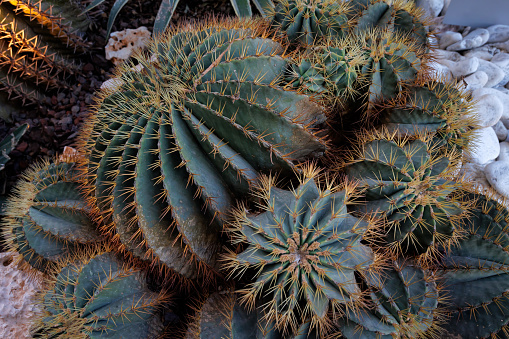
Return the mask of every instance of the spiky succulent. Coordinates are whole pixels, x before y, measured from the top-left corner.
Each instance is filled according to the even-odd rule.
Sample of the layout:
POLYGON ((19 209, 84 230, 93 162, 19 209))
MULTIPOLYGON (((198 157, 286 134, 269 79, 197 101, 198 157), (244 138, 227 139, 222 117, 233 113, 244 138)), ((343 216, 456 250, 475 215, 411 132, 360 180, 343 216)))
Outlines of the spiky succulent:
POLYGON ((84 52, 87 45, 81 36, 90 22, 86 16, 77 17, 80 9, 73 1, 63 1, 1 0, 0 5, 0 14, 2 18, 0 25, 0 43, 2 47, 0 53, 0 116, 7 121, 10 114, 19 110, 19 103, 26 105, 36 105, 40 103, 47 89, 60 89, 68 87, 67 78, 76 72, 77 68, 70 60, 79 52, 84 52), (74 21, 71 27, 71 17, 74 21))
POLYGON ((462 186, 461 182, 454 181, 459 159, 459 155, 453 151, 437 152, 438 145, 434 143, 432 134, 422 134, 413 139, 405 138, 399 139, 396 134, 383 129, 378 132, 370 132, 361 137, 355 149, 348 157, 346 168, 347 175, 352 179, 358 179, 365 190, 364 194, 365 204, 358 205, 357 210, 377 214, 386 218, 383 242, 397 254, 417 255, 426 254, 421 259, 432 258, 436 254, 437 246, 441 245, 448 246, 456 241, 461 232, 459 221, 468 209, 468 203, 455 196, 453 192, 462 186))
POLYGON ((138 338, 142 339, 157 338, 161 328, 161 322, 155 315, 161 304, 168 301, 167 295, 162 292, 158 293, 149 290, 143 273, 116 258, 114 254, 110 252, 103 253, 99 252, 89 257, 83 257, 68 265, 60 267, 53 277, 49 279, 50 288, 40 294, 41 314, 33 320, 32 336, 36 338, 84 338, 138 338))
POLYGON ((449 148, 454 148, 458 150, 468 150, 473 136, 473 132, 479 124, 472 115, 472 102, 464 92, 456 84, 434 81, 419 81, 407 88, 406 95, 399 99, 395 99, 381 104, 380 123, 391 132, 397 130, 399 134, 412 136, 427 132, 435 133, 435 141, 449 148))
POLYGON ((464 219, 464 226, 467 230, 467 234, 445 257, 439 269, 439 275, 443 280, 445 288, 446 307, 449 312, 449 321, 444 327, 448 332, 450 337, 456 336, 476 338, 502 338, 507 337, 509 330, 508 324, 509 320, 509 235, 508 231, 509 213, 507 201, 497 202, 493 197, 475 193, 470 193, 464 199, 477 201, 476 205, 469 217, 464 219))
POLYGON ((57 261, 73 255, 77 251, 92 247, 101 241, 100 237, 84 199, 80 192, 81 181, 73 159, 62 161, 56 159, 52 162, 46 161, 34 165, 25 172, 14 188, 6 203, 4 220, 1 227, 8 250, 19 252, 21 259, 32 267, 47 273, 52 269, 57 261))
POLYGON ((427 338, 435 336, 439 331, 438 327, 442 322, 443 312, 438 306, 440 300, 438 287, 433 273, 415 264, 400 260, 392 261, 388 270, 384 271, 382 281, 371 282, 372 277, 367 276, 365 282, 369 292, 371 308, 366 308, 357 313, 348 314, 348 318, 339 319, 339 324, 342 336, 348 339, 375 338, 400 338, 404 339, 427 338))
POLYGON ((4 169, 6 163, 11 159, 8 155, 17 145, 22 136, 23 136, 29 127, 29 124, 23 124, 17 128, 3 139, 0 142, 0 171, 4 169))
POLYGON ((242 302, 253 308, 259 301, 267 320, 275 323, 276 328, 296 331, 298 322, 309 318, 312 326, 323 332, 329 327, 327 312, 355 312, 359 306, 363 304, 363 295, 356 281, 356 275, 374 274, 378 268, 378 262, 370 248, 360 242, 368 228, 373 225, 370 221, 360 220, 348 214, 347 208, 356 189, 351 185, 338 186, 330 182, 322 182, 322 189, 317 179, 318 170, 311 166, 305 166, 298 188, 288 191, 274 187, 274 178, 264 177, 256 194, 262 201, 262 213, 257 215, 250 214, 244 209, 238 209, 235 214, 235 220, 229 228, 234 243, 247 243, 248 247, 239 254, 231 253, 225 257, 225 269, 234 277, 243 276, 248 270, 253 272, 255 281, 240 291, 242 302))
POLYGON ((271 26, 278 31, 284 33, 290 43, 300 43, 306 45, 311 45, 320 39, 339 38, 343 36, 348 30, 348 23, 347 16, 349 5, 341 1, 327 0, 278 0, 271 16, 271 26))
POLYGON ((221 225, 234 197, 246 195, 260 171, 276 170, 291 174, 294 162, 322 154, 325 144, 311 128, 324 119, 320 107, 309 97, 284 86, 283 76, 290 61, 283 54, 283 45, 266 37, 266 27, 261 20, 240 20, 231 19, 182 27, 164 38, 154 42, 151 48, 152 59, 139 53, 135 58, 141 70, 133 72, 127 64, 117 69, 117 89, 103 91, 79 138, 86 161, 84 165, 92 203, 97 203, 98 211, 106 222, 108 231, 117 235, 124 247, 140 257, 159 261, 190 279, 196 277, 200 268, 213 268, 216 264, 216 255, 222 245, 220 239, 221 225))
POLYGON ((427 51, 429 43, 428 40, 428 34, 426 29, 427 23, 424 19, 422 9, 417 8, 413 0, 352 0, 351 3, 354 31, 359 32, 377 27, 380 28, 388 28, 393 32, 402 35, 406 35, 415 42, 415 44, 421 48, 422 52, 427 51))

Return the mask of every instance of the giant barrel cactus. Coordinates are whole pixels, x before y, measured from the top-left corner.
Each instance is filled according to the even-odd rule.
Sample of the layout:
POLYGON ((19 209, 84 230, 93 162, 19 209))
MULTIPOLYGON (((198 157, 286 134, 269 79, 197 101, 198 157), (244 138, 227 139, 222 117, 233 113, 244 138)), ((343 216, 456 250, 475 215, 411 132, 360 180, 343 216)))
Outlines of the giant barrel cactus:
POLYGON ((447 247, 455 242, 461 233, 459 222, 466 212, 468 205, 466 201, 461 200, 452 193, 462 185, 454 180, 454 173, 457 169, 459 158, 456 152, 437 153, 438 145, 432 141, 433 135, 420 135, 415 139, 398 139, 396 133, 382 132, 368 132, 360 141, 355 151, 350 154, 346 168, 348 176, 359 180, 365 189, 365 204, 356 205, 358 210, 378 214, 386 218, 383 242, 396 254, 418 255, 425 254, 422 259, 433 258, 437 253, 438 246, 443 245, 447 247))
POLYGON ((439 277, 444 280, 446 305, 449 312, 449 322, 443 327, 449 332, 448 337, 459 336, 466 338, 507 338, 509 318, 509 236, 508 232, 509 214, 506 201, 502 204, 487 196, 471 193, 465 197, 469 200, 477 200, 477 204, 468 217, 464 221, 468 231, 466 236, 446 255, 439 271, 439 277))
POLYGON ((49 89, 60 89, 69 87, 65 79, 76 72, 77 68, 70 60, 77 52, 84 52, 87 44, 81 37, 89 25, 88 16, 78 16, 80 9, 73 1, 42 1, 36 2, 29 0, 6 0, 0 2, 0 14, 3 19, 0 25, 0 42, 1 46, 0 59, 0 116, 4 119, 9 119, 9 115, 19 109, 19 104, 37 104, 42 101, 45 92, 49 89))
POLYGON ((118 237, 124 248, 143 258, 162 263, 189 278, 197 277, 199 270, 216 266, 217 253, 222 245, 220 241, 221 225, 234 197, 247 193, 261 171, 276 170, 291 174, 294 162, 319 155, 325 150, 325 144, 311 128, 323 119, 320 108, 307 96, 285 87, 282 79, 290 61, 283 55, 284 47, 268 37, 262 20, 225 20, 220 23, 212 21, 196 26, 181 27, 153 44, 151 50, 152 59, 139 53, 135 58, 141 71, 130 70, 130 64, 117 69, 117 89, 103 91, 97 104, 80 136, 80 144, 86 159, 84 165, 91 199, 107 224, 107 230, 118 237))
POLYGON ((83 258, 60 268, 53 278, 49 279, 50 288, 39 296, 42 307, 40 315, 33 320, 33 338, 125 338, 148 339, 157 338, 162 329, 162 322, 157 317, 156 313, 158 309, 169 298, 163 293, 157 293, 148 289, 143 273, 119 260, 110 252, 103 253, 99 252, 88 258, 83 258))
POLYGON ((347 318, 340 319, 338 323, 341 329, 342 336, 348 339, 402 338, 409 339, 434 337, 439 331, 439 326, 443 318, 444 312, 438 305, 440 300, 438 287, 433 273, 414 264, 400 260, 392 262, 389 269, 383 273, 382 283, 369 281, 373 278, 368 276, 365 282, 369 289, 371 307, 363 309, 359 312, 349 314, 347 318))
POLYGON ((361 242, 372 224, 367 221, 358 219, 348 214, 347 207, 355 193, 355 187, 348 185, 344 187, 337 186, 330 182, 322 182, 324 187, 318 187, 317 170, 310 166, 305 168, 299 186, 290 192, 274 187, 274 178, 264 178, 257 194, 263 201, 263 213, 256 215, 248 215, 244 209, 237 210, 235 220, 229 229, 235 243, 247 243, 248 247, 240 253, 231 253, 227 255, 225 269, 229 271, 231 276, 239 276, 251 269, 256 280, 240 291, 242 302, 252 308, 261 301, 266 320, 275 323, 276 328, 297 330, 296 324, 307 319, 322 333, 329 327, 328 311, 332 311, 338 314, 357 312, 360 305, 364 303, 363 294, 356 281, 356 276, 371 275, 375 276, 378 268, 378 261, 369 247, 361 242))
POLYGON ((9 250, 19 252, 24 263, 28 264, 32 267, 47 273, 54 267, 56 262, 71 256, 78 251, 84 251, 99 243, 101 239, 92 218, 91 212, 80 192, 79 188, 81 184, 76 165, 70 158, 69 162, 56 160, 52 163, 45 161, 32 167, 26 171, 13 189, 13 193, 6 202, 5 215, 2 225, 2 231, 9 250))

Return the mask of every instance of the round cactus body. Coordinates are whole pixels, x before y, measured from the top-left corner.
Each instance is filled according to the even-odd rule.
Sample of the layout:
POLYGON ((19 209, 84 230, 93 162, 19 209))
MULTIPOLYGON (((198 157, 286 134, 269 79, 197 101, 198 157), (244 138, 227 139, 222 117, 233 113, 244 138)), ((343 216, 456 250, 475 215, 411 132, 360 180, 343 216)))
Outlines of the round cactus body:
POLYGON ((449 332, 450 337, 456 336, 478 338, 507 338, 509 319, 509 236, 508 232, 509 214, 506 201, 500 203, 489 197, 479 194, 470 193, 466 196, 466 200, 477 200, 476 206, 464 220, 467 233, 445 256, 438 273, 443 282, 445 292, 443 297, 447 300, 444 304, 449 314, 449 321, 442 327, 449 332))
POLYGON ((357 313, 348 314, 348 319, 340 319, 339 324, 343 337, 350 339, 374 339, 382 338, 386 339, 397 338, 407 339, 420 338, 428 338, 437 331, 437 324, 443 314, 438 307, 439 301, 439 290, 432 273, 415 265, 399 261, 392 263, 391 267, 383 273, 382 282, 371 283, 369 276, 365 282, 370 290, 370 300, 373 308, 366 308, 357 313))
POLYGON ((468 204, 452 195, 462 184, 454 181, 454 173, 458 165, 458 153, 451 152, 444 154, 435 152, 437 145, 432 142, 433 135, 422 135, 413 140, 409 139, 398 140, 395 133, 384 131, 366 134, 359 143, 356 150, 350 155, 346 170, 348 176, 359 180, 366 190, 364 196, 366 203, 358 205, 357 210, 381 215, 387 219, 383 241, 396 253, 414 255, 425 254, 422 259, 434 257, 439 245, 449 245, 455 242, 461 233, 460 220, 468 208, 468 204))
POLYGON ((144 275, 139 271, 118 260, 110 251, 77 261, 66 266, 61 267, 59 271, 49 282, 53 287, 41 294, 41 303, 43 307, 41 315, 33 321, 33 336, 44 338, 135 338, 145 339, 158 337, 158 332, 163 329, 161 323, 155 316, 157 309, 168 298, 162 293, 156 293, 148 290, 144 275))
POLYGON ((460 150, 468 150, 473 132, 478 123, 472 113, 472 103, 464 92, 453 84, 430 81, 423 83, 419 82, 407 88, 406 96, 399 100, 392 100, 381 105, 383 109, 380 113, 380 123, 390 131, 397 131, 401 134, 412 136, 428 132, 435 133, 435 141, 449 148, 454 148, 460 150))
POLYGON ((74 162, 67 162, 56 159, 52 163, 45 161, 32 167, 26 171, 13 189, 13 193, 6 202, 5 215, 2 229, 8 248, 19 253, 24 262, 35 268, 44 272, 50 271, 57 261, 73 255, 77 250, 85 250, 100 242, 101 238, 93 220, 90 209, 80 191, 81 182, 74 162))
POLYGON ((291 43, 295 43, 299 42, 305 45, 310 45, 323 38, 341 38, 348 29, 347 21, 348 4, 331 0, 279 0, 276 5, 272 17, 272 27, 281 32, 283 32, 291 43))
POLYGON ((92 200, 96 203, 109 231, 119 239, 123 247, 139 257, 163 263, 188 278, 193 278, 215 266, 218 251, 222 246, 220 237, 223 221, 235 196, 242 196, 247 193, 260 172, 274 170, 291 173, 295 161, 322 154, 326 144, 310 128, 324 119, 320 107, 307 96, 285 87, 282 78, 289 62, 283 55, 283 47, 276 41, 266 37, 266 28, 261 20, 224 20, 220 23, 211 21, 196 27, 185 26, 154 42, 151 48, 152 59, 140 53, 135 57, 139 71, 130 69, 130 64, 117 69, 116 88, 104 90, 80 137, 80 142, 86 158, 84 166, 92 200))
POLYGON ((273 179, 265 178, 257 195, 264 199, 264 212, 255 216, 247 214, 245 210, 237 210, 236 219, 229 231, 233 233, 234 242, 245 242, 250 245, 240 254, 228 254, 226 268, 232 276, 243 275, 249 268, 254 272, 255 281, 239 292, 242 296, 242 301, 252 307, 258 302, 264 305, 259 307, 264 310, 266 319, 280 329, 290 328, 295 333, 297 323, 296 319, 307 319, 322 332, 328 327, 327 312, 333 310, 340 313, 355 310, 363 301, 363 296, 356 282, 356 274, 372 274, 378 267, 374 254, 369 247, 360 242, 371 223, 355 218, 346 212, 354 188, 346 184, 344 191, 329 183, 324 190, 320 189, 315 181, 317 171, 311 168, 306 168, 299 186, 291 191, 275 188, 273 179))

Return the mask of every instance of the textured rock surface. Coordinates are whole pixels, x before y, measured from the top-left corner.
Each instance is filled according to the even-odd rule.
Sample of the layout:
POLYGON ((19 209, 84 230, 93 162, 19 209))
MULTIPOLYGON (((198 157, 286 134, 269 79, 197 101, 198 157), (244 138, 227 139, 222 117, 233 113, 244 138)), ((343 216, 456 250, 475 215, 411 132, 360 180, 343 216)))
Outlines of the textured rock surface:
POLYGON ((29 275, 25 271, 20 271, 15 263, 16 254, 10 252, 0 253, 0 338, 9 339, 17 339, 32 338, 29 334, 30 321, 38 309, 33 303, 35 293, 40 288, 39 279, 29 279, 29 275))
POLYGON ((145 27, 143 26, 136 29, 127 29, 122 31, 110 33, 112 34, 105 48, 106 60, 112 60, 113 63, 118 64, 123 61, 128 59, 136 49, 146 47, 151 37, 151 32, 145 27))

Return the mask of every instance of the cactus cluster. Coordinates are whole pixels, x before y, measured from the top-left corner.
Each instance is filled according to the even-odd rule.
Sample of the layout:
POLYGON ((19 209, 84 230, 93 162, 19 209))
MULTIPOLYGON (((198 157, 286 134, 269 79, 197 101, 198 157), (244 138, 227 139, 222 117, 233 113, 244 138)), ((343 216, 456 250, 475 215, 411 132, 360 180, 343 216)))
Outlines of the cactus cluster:
POLYGON ((118 67, 109 87, 102 88, 78 137, 78 160, 46 162, 27 173, 8 203, 9 213, 2 227, 11 249, 20 252, 20 260, 50 276, 52 286, 42 297, 43 313, 34 327, 34 337, 114 337, 139 338, 160 336, 196 338, 432 338, 444 335, 471 337, 507 335, 506 278, 508 203, 472 191, 457 173, 477 128, 469 97, 458 86, 433 77, 427 65, 430 46, 421 13, 407 0, 357 0, 345 2, 310 0, 280 0, 267 18, 217 20, 183 24, 156 38, 147 51, 137 51, 132 60, 118 67), (159 285, 178 292, 174 309, 180 317, 171 321, 155 314, 158 308, 169 308, 165 294, 151 291, 159 285), (112 253, 104 253, 103 235, 112 253), (138 266, 122 264, 119 255, 138 266))

